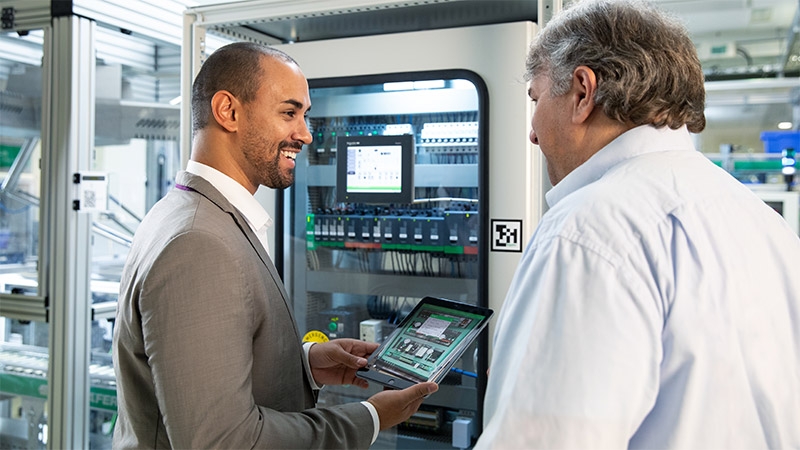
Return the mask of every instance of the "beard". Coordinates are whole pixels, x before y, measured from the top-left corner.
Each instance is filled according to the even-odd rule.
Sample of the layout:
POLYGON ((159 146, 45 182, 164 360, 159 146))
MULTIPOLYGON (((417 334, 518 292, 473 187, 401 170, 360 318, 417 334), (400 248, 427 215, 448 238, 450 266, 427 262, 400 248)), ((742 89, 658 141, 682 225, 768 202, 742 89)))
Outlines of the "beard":
POLYGON ((276 143, 272 141, 258 140, 258 142, 254 142, 248 139, 243 149, 243 153, 246 160, 252 168, 258 184, 275 189, 284 189, 290 186, 294 183, 294 169, 283 169, 281 165, 282 156, 280 151, 287 148, 301 149, 302 143, 297 142, 283 141, 276 143))

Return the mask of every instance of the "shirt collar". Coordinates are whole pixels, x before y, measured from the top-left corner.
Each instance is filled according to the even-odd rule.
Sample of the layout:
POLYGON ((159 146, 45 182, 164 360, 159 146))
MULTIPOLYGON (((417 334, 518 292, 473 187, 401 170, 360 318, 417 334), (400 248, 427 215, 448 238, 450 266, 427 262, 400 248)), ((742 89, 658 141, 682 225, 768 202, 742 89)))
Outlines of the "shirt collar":
POLYGON ((217 189, 236 209, 240 211, 254 231, 259 230, 272 225, 272 219, 263 207, 246 188, 225 174, 211 167, 190 159, 187 164, 186 171, 204 179, 217 189))
POLYGON ((686 126, 673 130, 668 127, 656 128, 650 125, 642 125, 627 131, 602 148, 585 162, 570 173, 545 194, 548 206, 552 207, 562 199, 571 193, 601 178, 612 167, 631 158, 648 153, 664 151, 685 150, 694 151, 694 146, 686 126))

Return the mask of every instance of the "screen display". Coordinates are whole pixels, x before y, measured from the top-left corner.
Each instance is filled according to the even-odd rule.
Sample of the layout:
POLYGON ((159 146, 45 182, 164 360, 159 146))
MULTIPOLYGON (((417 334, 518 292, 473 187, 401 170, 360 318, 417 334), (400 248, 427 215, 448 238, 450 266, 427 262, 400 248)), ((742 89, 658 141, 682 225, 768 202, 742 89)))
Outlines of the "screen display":
POLYGON ((481 323, 485 316, 464 311, 455 311, 451 309, 428 304, 416 311, 410 320, 404 321, 405 325, 389 344, 384 346, 378 357, 383 365, 389 365, 393 369, 410 374, 414 377, 425 380, 429 379, 439 363, 448 357, 462 340, 481 323))
POLYGON ((353 193, 377 192, 382 193, 400 193, 402 189, 402 146, 398 144, 374 145, 353 145, 346 148, 347 153, 346 192, 353 193))
POLYGON ((414 164, 414 142, 412 134, 402 135, 341 136, 337 137, 337 201, 349 203, 395 204, 400 203, 412 203, 414 196, 413 176, 414 164))

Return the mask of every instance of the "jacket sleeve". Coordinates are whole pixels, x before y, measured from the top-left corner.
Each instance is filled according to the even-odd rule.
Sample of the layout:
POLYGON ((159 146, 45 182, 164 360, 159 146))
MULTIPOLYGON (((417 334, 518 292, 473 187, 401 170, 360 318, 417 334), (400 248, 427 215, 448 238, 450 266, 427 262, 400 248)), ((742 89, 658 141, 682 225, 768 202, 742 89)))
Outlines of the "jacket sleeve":
POLYGON ((242 265, 247 263, 227 241, 213 233, 193 230, 179 235, 168 244, 157 258, 142 283, 139 304, 146 355, 151 369, 162 422, 173 448, 320 448, 329 447, 367 448, 370 444, 373 428, 371 416, 365 406, 357 403, 331 408, 289 412, 281 412, 255 403, 252 380, 254 321, 252 292, 247 292, 253 281, 244 279, 248 271, 242 265))

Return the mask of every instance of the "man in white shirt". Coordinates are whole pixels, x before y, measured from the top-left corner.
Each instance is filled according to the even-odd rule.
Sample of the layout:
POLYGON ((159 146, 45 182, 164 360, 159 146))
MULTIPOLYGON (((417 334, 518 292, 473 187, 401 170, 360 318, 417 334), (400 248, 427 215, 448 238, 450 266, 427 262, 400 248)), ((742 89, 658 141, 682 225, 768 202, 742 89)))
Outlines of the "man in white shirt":
POLYGON ((547 194, 548 209, 525 251, 496 324, 484 416, 485 429, 475 448, 597 448, 686 448, 709 449, 800 448, 800 239, 779 216, 740 183, 693 148, 690 134, 704 129, 704 78, 694 45, 681 25, 650 6, 632 1, 581 2, 552 18, 532 45, 526 64, 530 97, 536 104, 530 139, 545 155, 553 188, 547 194))
POLYGON ((295 155, 312 140, 304 118, 311 106, 307 81, 294 60, 279 50, 251 43, 234 43, 217 50, 204 63, 195 80, 192 93, 193 149, 188 167, 176 177, 176 187, 152 208, 137 230, 122 276, 113 351, 117 380, 118 418, 114 432, 114 448, 368 448, 381 430, 405 421, 418 409, 424 397, 437 390, 436 383, 422 383, 404 390, 378 392, 366 401, 325 408, 315 408, 317 391, 322 384, 352 384, 364 387, 367 382, 354 375, 377 345, 347 338, 302 346, 284 287, 266 250, 264 235, 259 236, 270 218, 252 196, 260 185, 282 190, 294 182, 295 155))

